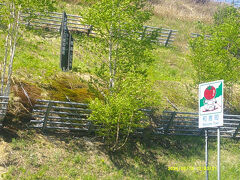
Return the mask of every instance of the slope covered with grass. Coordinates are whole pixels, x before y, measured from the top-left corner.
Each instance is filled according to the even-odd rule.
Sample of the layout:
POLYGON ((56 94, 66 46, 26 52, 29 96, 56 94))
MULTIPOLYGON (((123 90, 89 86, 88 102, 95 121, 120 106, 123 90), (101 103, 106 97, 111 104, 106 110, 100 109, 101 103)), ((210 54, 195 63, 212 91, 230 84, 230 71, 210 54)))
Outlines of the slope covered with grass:
MULTIPOLYGON (((177 92, 170 93, 172 88, 176 85, 178 90, 190 95, 197 92, 196 89, 191 91, 193 69, 189 61, 188 56, 189 53, 188 42, 190 38, 190 33, 197 32, 197 27, 198 21, 202 21, 206 23, 211 23, 213 13, 219 7, 214 3, 205 4, 203 5, 194 3, 190 0, 176 0, 170 1, 165 0, 153 2, 154 11, 154 15, 147 25, 158 27, 163 27, 178 30, 173 46, 167 48, 159 46, 154 52, 154 56, 155 62, 149 70, 150 79, 156 82, 156 89, 158 89, 164 94, 169 94, 163 98, 163 102, 167 98, 179 107, 179 109, 191 109, 191 105, 186 107, 187 104, 192 104, 192 97, 182 97, 180 98, 177 92)), ((88 52, 81 48, 81 43, 77 40, 79 35, 75 35, 73 62, 73 71, 62 73, 60 67, 60 35, 58 32, 54 32, 41 30, 26 30, 19 41, 13 67, 14 68, 13 77, 17 79, 17 80, 31 82, 42 89, 42 94, 44 98, 48 97, 48 90, 51 89, 52 80, 56 79, 63 74, 67 76, 72 76, 76 79, 83 80, 88 80, 89 75, 86 71, 86 63, 91 63, 91 59, 96 58, 88 54, 88 52)), ((57 11, 60 12, 65 11, 70 14, 80 15, 83 8, 95 1, 57 1, 57 11)), ((1 35, 1 43, 0 56, 2 60, 4 48, 4 35, 2 30, 1 35)), ((169 106, 169 102, 164 102, 165 106, 169 106)), ((77 99, 70 99, 73 101, 77 99)))
MULTIPOLYGON (((27 30, 23 35, 18 44, 13 67, 13 82, 7 128, 0 132, 0 173, 3 179, 190 179, 204 179, 205 175, 203 170, 204 164, 204 139, 197 137, 173 137, 155 136, 151 140, 138 137, 133 137, 129 143, 122 151, 115 153, 108 152, 103 144, 103 140, 95 137, 66 132, 61 133, 43 133, 33 130, 26 130, 32 108, 21 86, 26 90, 33 104, 37 98, 60 100, 68 100, 81 102, 93 98, 97 95, 90 91, 86 82, 89 78, 88 72, 86 72, 84 60, 88 58, 97 58, 85 53, 75 35, 76 40, 74 46, 73 72, 62 72, 59 66, 60 42, 60 36, 58 32, 27 30)), ((154 2, 154 15, 147 25, 169 28, 179 30, 172 47, 157 47, 154 51, 155 62, 149 69, 150 79, 155 81, 155 88, 163 94, 162 101, 163 106, 159 107, 160 111, 164 109, 173 109, 172 103, 180 110, 197 111, 197 89, 192 80, 193 69, 188 58, 189 50, 187 42, 190 38, 190 33, 198 31, 197 25, 199 20, 211 24, 213 14, 218 7, 216 3, 202 5, 193 3, 192 0, 163 0, 154 2)), ((222 178, 228 180, 239 179, 240 169, 239 141, 224 139, 222 143, 222 178)), ((91 2, 82 0, 73 1, 57 1, 57 12, 65 11, 70 14, 81 14, 81 10, 91 2)), ((212 138, 210 142, 209 152, 210 166, 216 168, 217 162, 216 139, 212 138)), ((2 59, 4 48, 4 30, 0 31, 0 58, 2 59)), ((217 172, 215 168, 210 173, 210 179, 216 179, 217 172)))
MULTIPOLYGON (((18 134, 11 131, 6 132, 0 138, 0 173, 3 179, 82 179, 86 180, 90 179, 94 180, 101 179, 159 179, 199 180, 205 178, 204 163, 204 139, 196 137, 166 137, 162 136, 149 140, 143 140, 136 137, 132 138, 127 147, 116 153, 107 152, 102 144, 98 139, 91 137, 82 137, 77 134, 43 134, 32 131, 18 131, 18 134)), ((238 179, 240 167, 239 142, 225 139, 222 142, 221 156, 222 178, 227 180, 238 179)), ((209 144, 209 165, 212 169, 209 172, 209 179, 217 179, 217 154, 216 139, 212 138, 209 144)))

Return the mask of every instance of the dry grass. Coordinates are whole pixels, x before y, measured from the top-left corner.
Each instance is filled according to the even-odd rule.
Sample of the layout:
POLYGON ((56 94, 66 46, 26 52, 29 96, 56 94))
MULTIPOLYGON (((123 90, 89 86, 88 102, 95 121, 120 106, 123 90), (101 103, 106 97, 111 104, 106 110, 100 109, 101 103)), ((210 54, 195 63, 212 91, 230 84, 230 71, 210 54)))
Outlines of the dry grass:
POLYGON ((212 20, 212 16, 217 9, 218 8, 223 5, 215 2, 211 2, 204 4, 199 4, 195 3, 191 0, 161 0, 160 2, 154 5, 154 14, 157 16, 163 17, 171 19, 176 19, 190 21, 198 21, 211 22, 212 20))
POLYGON ((0 178, 2 173, 3 175, 3 173, 7 172, 6 163, 9 163, 7 162, 8 160, 8 151, 7 153, 8 149, 8 144, 0 139, 1 140, 0 145, 0 178))

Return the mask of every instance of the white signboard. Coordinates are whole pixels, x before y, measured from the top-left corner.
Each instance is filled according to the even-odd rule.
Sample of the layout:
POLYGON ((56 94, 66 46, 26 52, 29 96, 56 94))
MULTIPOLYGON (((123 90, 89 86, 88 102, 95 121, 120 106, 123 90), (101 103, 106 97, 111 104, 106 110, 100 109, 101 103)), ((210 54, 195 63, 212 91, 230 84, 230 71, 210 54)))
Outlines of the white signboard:
POLYGON ((199 128, 215 127, 219 126, 223 126, 223 84, 224 84, 223 80, 219 80, 221 81, 217 81, 205 83, 199 85, 199 128))

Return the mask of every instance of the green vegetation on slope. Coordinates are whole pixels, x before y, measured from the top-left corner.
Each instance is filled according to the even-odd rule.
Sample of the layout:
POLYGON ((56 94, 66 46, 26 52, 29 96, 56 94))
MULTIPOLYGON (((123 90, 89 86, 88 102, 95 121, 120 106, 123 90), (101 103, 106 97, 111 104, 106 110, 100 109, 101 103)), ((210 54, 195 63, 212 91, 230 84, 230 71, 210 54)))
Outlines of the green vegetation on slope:
MULTIPOLYGON (((169 167, 204 167, 204 143, 202 138, 194 137, 169 137, 159 136, 152 140, 132 139, 123 151, 115 153, 108 153, 102 143, 95 137, 82 137, 78 135, 56 134, 42 134, 38 132, 29 130, 23 131, 16 128, 17 121, 23 121, 26 128, 26 115, 21 113, 22 103, 27 110, 32 109, 20 87, 20 82, 33 100, 40 97, 61 100, 66 100, 64 96, 69 96, 73 90, 75 94, 88 86, 84 83, 90 76, 83 64, 83 58, 97 58, 84 53, 80 43, 75 40, 73 72, 62 73, 59 66, 60 35, 56 33, 32 30, 25 33, 18 45, 14 66, 12 99, 10 105, 14 122, 8 128, 0 132, 0 173, 6 179, 205 179, 204 171, 195 170, 177 171, 169 171, 169 167), (18 115, 17 119, 14 115, 18 115)), ((187 110, 191 111, 197 109, 197 90, 193 83, 192 77, 193 69, 187 56, 189 52, 187 43, 191 32, 198 32, 197 25, 199 20, 210 23, 212 15, 216 8, 215 4, 209 4, 202 6, 194 4, 189 0, 165 0, 155 5, 155 14, 148 24, 153 26, 170 28, 179 30, 173 47, 168 48, 159 47, 153 52, 156 62, 149 70, 149 74, 152 80, 155 80, 155 88, 163 93, 163 108, 173 109, 169 101, 177 106, 179 110, 187 110)), ((238 141, 230 140, 222 140, 222 178, 227 180, 238 179, 240 174, 239 149, 240 145, 238 141)), ((76 1, 58 1, 58 12, 65 10, 71 14, 80 14, 81 9, 89 4, 85 1, 74 0, 76 1)), ((210 145, 210 166, 216 167, 216 139, 212 139, 210 145)), ((4 38, 1 31, 0 50, 0 57, 2 60, 4 38)), ((210 171, 210 179, 216 179, 217 171, 210 171)), ((239 97, 235 93, 233 105, 237 106, 239 97)), ((73 101, 80 101, 80 96, 69 97, 73 101)), ((23 113, 28 113, 25 109, 23 113)))
MULTIPOLYGON (((197 21, 202 20, 208 23, 211 22, 211 18, 213 13, 217 7, 215 4, 210 4, 201 6, 185 0, 179 1, 161 1, 160 3, 154 4, 154 15, 148 24, 157 27, 165 27, 178 30, 174 44, 172 48, 159 47, 154 52, 155 64, 150 67, 148 71, 151 79, 158 84, 164 83, 166 87, 168 81, 170 88, 175 81, 178 85, 179 91, 197 93, 196 89, 194 90, 189 90, 189 85, 191 87, 193 70, 187 57, 189 52, 187 43, 190 38, 190 32, 197 32, 197 21)), ((32 30, 25 32, 19 42, 13 67, 14 69, 13 76, 21 81, 29 81, 35 84, 42 89, 45 98, 47 98, 49 85, 53 79, 62 74, 59 66, 60 42, 60 34, 48 31, 38 31, 32 30)), ((79 80, 89 80, 90 76, 85 65, 91 65, 92 63, 91 59, 95 59, 98 57, 88 54, 88 52, 81 47, 81 42, 76 39, 80 39, 75 35, 73 62, 73 72, 68 72, 64 74, 72 75, 79 80)), ((74 1, 57 1, 57 9, 60 13, 63 10, 70 14, 81 14, 83 8, 93 1, 85 1, 78 0, 74 1)), ((182 97, 180 101, 176 93, 171 93, 167 98, 181 109, 184 110, 189 110, 189 106, 185 108, 181 105, 192 104, 189 99, 185 101, 182 97)), ((3 47, 4 39, 3 33, 1 31, 1 47, 3 47)), ((0 56, 2 60, 4 48, 0 48, 0 56)), ((164 104, 167 106, 170 104, 166 101, 164 104)), ((165 92, 164 88, 159 89, 165 92)), ((156 89, 160 88, 156 85, 156 89)), ((170 92, 167 87, 166 90, 170 92)))
MULTIPOLYGON (((205 178, 204 163, 204 142, 203 138, 195 137, 167 137, 161 136, 151 140, 143 141, 137 137, 133 138, 128 146, 121 151, 114 153, 110 153, 106 151, 102 143, 91 137, 82 137, 63 134, 38 134, 34 131, 19 131, 16 135, 11 132, 5 132, 5 135, 0 137, 0 163, 0 174, 3 173, 3 179, 81 179, 85 180, 90 179, 94 180, 101 179, 161 179, 198 180, 205 178), (178 168, 190 168, 185 170, 169 170, 173 167, 178 168)), ((221 156, 222 178, 227 180, 238 179, 240 167, 239 142, 227 139, 222 139, 221 156)), ((217 154, 216 139, 212 138, 209 144, 209 166, 215 168, 209 172, 209 179, 217 179, 217 173, 216 169, 217 163, 217 154)))

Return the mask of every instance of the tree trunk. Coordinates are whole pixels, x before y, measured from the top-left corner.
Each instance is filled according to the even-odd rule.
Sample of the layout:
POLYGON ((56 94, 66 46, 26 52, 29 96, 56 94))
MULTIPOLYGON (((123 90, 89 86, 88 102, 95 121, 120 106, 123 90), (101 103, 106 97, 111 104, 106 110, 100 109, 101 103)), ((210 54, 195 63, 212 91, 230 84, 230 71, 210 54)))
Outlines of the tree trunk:
POLYGON ((7 31, 8 33, 5 40, 5 54, 3 64, 1 67, 1 94, 0 94, 2 97, 4 90, 3 92, 4 86, 4 82, 6 70, 7 62, 8 55, 9 49, 9 36, 10 32, 9 32, 11 27, 11 23, 10 25, 9 23, 7 31))
POLYGON ((10 61, 8 71, 7 85, 6 88, 5 92, 5 96, 9 96, 8 95, 10 91, 11 79, 12 71, 12 67, 15 54, 16 46, 18 38, 19 24, 20 13, 18 10, 17 13, 14 4, 13 6, 13 17, 15 21, 13 24, 13 30, 11 36, 11 40, 10 42, 14 41, 13 42, 12 44, 11 42, 10 61))
POLYGON ((112 53, 113 46, 112 37, 112 27, 110 27, 110 33, 109 48, 109 65, 110 77, 109 86, 110 92, 111 90, 114 86, 114 77, 113 72, 112 53))

